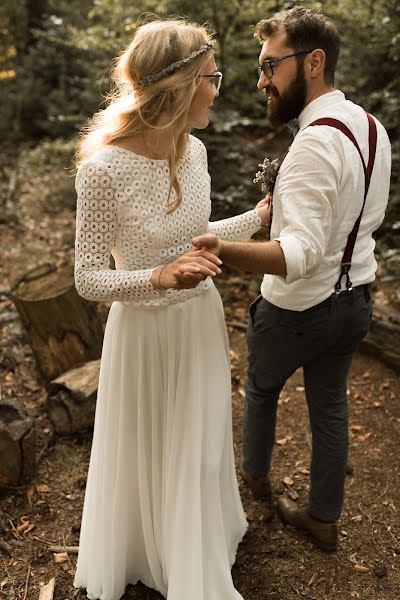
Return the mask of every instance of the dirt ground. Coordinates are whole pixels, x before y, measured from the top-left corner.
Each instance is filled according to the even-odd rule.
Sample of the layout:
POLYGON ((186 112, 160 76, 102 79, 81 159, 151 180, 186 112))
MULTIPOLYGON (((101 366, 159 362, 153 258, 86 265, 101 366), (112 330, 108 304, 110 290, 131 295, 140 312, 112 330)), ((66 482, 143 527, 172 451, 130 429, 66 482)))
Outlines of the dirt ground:
MULTIPOLYGON (((240 483, 241 493, 249 524, 248 533, 240 546, 233 570, 235 585, 245 600, 291 600, 302 598, 313 600, 397 600, 400 596, 400 480, 399 472, 400 382, 397 375, 373 357, 357 354, 351 371, 348 393, 350 416, 350 456, 351 472, 347 479, 346 502, 340 525, 340 547, 336 553, 326 554, 314 548, 307 539, 290 527, 283 526, 276 516, 270 524, 264 523, 262 506, 253 500, 248 490, 240 483)), ((54 600, 70 600, 84 597, 83 592, 74 589, 72 584, 77 554, 49 551, 51 545, 78 546, 81 514, 91 442, 91 433, 63 439, 55 435, 46 413, 46 392, 37 375, 34 359, 8 294, 10 281, 36 257, 50 254, 53 260, 72 259, 73 215, 70 209, 43 213, 43 199, 32 206, 32 182, 22 190, 19 222, 1 228, 0 240, 5 252, 0 269, 0 333, 1 337, 0 368, 2 398, 18 398, 36 422, 38 468, 35 480, 25 487, 2 490, 0 497, 0 600, 38 600, 40 587, 55 578, 54 600)), ((300 370, 289 380, 280 397, 277 439, 271 476, 274 496, 286 493, 301 504, 307 498, 310 440, 302 376, 300 370)), ((246 344, 244 326, 247 319, 247 303, 257 294, 258 280, 231 271, 225 273, 218 285, 224 300, 231 346, 235 456, 238 464, 241 450, 241 428, 246 366, 246 344)), ((142 586, 128 587, 124 599, 150 600, 161 597, 142 586)))

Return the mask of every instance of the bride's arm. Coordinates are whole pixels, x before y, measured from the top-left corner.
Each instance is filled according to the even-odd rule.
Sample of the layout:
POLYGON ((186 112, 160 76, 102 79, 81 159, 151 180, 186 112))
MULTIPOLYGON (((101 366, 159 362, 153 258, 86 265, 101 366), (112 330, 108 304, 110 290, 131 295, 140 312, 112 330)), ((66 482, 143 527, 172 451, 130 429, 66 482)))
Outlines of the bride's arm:
POLYGON ((252 235, 258 231, 267 224, 269 217, 269 208, 266 206, 259 207, 236 216, 213 222, 208 223, 207 233, 212 234, 223 240, 238 241, 245 241, 250 239, 252 235))

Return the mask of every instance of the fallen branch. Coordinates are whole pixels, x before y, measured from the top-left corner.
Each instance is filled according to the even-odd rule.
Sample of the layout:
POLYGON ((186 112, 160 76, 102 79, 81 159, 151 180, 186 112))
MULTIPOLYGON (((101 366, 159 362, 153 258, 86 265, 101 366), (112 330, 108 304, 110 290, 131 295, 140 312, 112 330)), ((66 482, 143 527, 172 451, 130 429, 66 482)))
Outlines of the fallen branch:
POLYGON ((248 327, 247 323, 239 321, 226 321, 226 325, 229 327, 232 327, 240 330, 247 331, 248 327))
POLYGON ((28 568, 28 572, 26 578, 25 587, 24 591, 23 600, 26 600, 28 591, 29 584, 29 580, 31 575, 31 568, 29 564, 28 568))
POLYGON ((47 549, 51 552, 59 553, 60 552, 65 552, 69 554, 77 554, 79 550, 79 546, 51 546, 47 549))
POLYGON ((367 517, 369 523, 374 523, 385 526, 388 530, 390 533, 390 528, 398 523, 394 522, 388 522, 377 519, 368 514, 361 506, 360 504, 358 505, 359 511, 367 517))
POLYGON ((37 458, 36 464, 39 464, 46 454, 49 449, 50 445, 54 442, 55 438, 54 431, 52 431, 50 436, 48 436, 48 438, 43 446, 40 451, 37 458))
POLYGON ((365 505, 368 506, 375 503, 386 494, 388 487, 388 479, 386 479, 386 484, 383 492, 368 502, 364 502, 365 505))

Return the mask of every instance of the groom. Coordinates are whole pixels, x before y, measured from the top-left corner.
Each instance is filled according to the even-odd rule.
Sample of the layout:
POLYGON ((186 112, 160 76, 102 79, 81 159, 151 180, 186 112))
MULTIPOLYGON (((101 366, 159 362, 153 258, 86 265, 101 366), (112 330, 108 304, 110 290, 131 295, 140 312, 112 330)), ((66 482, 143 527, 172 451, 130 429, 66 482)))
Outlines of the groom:
POLYGON ((382 222, 388 199, 391 157, 389 140, 383 126, 374 118, 370 124, 364 109, 346 99, 333 85, 340 44, 339 35, 333 23, 321 14, 299 6, 256 24, 256 35, 261 44, 258 88, 267 95, 269 119, 274 126, 298 118, 300 128, 280 168, 273 195, 273 214, 270 242, 224 242, 209 234, 193 240, 194 246, 211 250, 225 262, 247 271, 264 273, 260 296, 251 304, 248 334, 249 366, 245 404, 242 475, 256 496, 271 504, 269 473, 275 436, 275 425, 279 394, 288 378, 302 365, 312 436, 309 504, 303 508, 285 497, 278 499, 278 513, 284 521, 308 533, 315 544, 324 550, 335 550, 337 546, 337 521, 342 511, 348 450, 347 378, 353 354, 368 330, 372 309, 369 285, 374 279, 376 267, 372 234, 382 222), (348 237, 360 215, 366 190, 367 196, 357 232, 348 237), (366 166, 365 173, 357 142, 366 166))

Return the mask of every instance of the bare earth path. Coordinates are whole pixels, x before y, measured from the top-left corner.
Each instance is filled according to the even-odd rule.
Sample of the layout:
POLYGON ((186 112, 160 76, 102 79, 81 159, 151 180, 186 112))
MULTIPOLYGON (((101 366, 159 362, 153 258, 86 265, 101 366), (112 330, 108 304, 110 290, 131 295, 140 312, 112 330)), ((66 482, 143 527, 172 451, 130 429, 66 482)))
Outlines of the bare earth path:
MULTIPOLYGON (((317 550, 301 535, 275 518, 270 524, 264 524, 261 506, 252 500, 248 491, 240 483, 242 496, 249 523, 249 530, 239 550, 233 573, 236 586, 245 600, 292 600, 300 598, 319 600, 397 600, 400 596, 400 480, 399 470, 400 384, 397 375, 375 359, 359 354, 353 363, 348 392, 350 415, 350 459, 353 473, 348 476, 345 510, 340 525, 340 547, 337 553, 328 555, 317 550)), ((37 451, 41 458, 36 479, 29 486, 3 491, 0 496, 0 600, 37 600, 41 586, 55 576, 54 600, 70 600, 85 596, 72 585, 76 555, 50 552, 51 544, 73 546, 78 544, 80 519, 90 450, 91 434, 62 440, 54 435, 45 410, 45 392, 37 377, 34 361, 7 294, 0 296, 0 372, 2 398, 18 397, 35 420, 37 431, 37 451)), ((21 208, 24 225, 5 226, 0 232, 0 242, 5 251, 0 268, 0 292, 7 289, 20 270, 26 268, 33 256, 50 257, 57 262, 71 256, 73 237, 73 214, 71 210, 43 211, 43 198, 32 204, 32 184, 22 191, 21 208)), ((297 372, 287 384, 281 395, 277 437, 272 476, 274 494, 287 493, 300 502, 307 496, 310 441, 301 372, 297 372)), ((224 300, 231 344, 235 453, 239 464, 241 444, 241 427, 246 365, 245 332, 236 324, 245 323, 247 303, 257 294, 257 281, 235 272, 227 272, 218 284, 224 300)), ((127 588, 126 599, 153 599, 161 597, 140 585, 127 588)))

